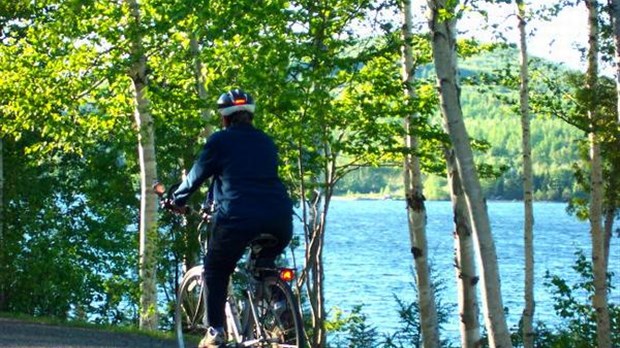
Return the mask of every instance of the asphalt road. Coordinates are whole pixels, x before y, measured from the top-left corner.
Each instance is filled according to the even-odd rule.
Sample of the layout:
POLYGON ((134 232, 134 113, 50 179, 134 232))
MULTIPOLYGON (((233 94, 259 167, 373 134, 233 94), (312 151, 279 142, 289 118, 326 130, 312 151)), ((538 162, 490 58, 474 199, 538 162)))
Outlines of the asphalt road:
POLYGON ((91 329, 59 326, 26 322, 12 319, 0 318, 0 347, 5 348, 52 348, 50 347, 91 348, 132 347, 137 348, 177 348, 175 340, 167 340, 154 338, 143 335, 124 333, 115 333, 91 329))

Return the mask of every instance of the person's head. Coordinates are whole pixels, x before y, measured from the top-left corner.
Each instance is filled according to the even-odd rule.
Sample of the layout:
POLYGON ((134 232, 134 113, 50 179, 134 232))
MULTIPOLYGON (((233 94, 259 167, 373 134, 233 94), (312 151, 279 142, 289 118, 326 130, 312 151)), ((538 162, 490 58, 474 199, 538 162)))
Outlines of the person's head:
POLYGON ((250 124, 253 118, 255 109, 255 104, 252 97, 248 94, 240 89, 234 89, 222 94, 219 98, 217 102, 219 112, 222 117, 223 126, 227 127, 234 124, 246 123, 250 124))

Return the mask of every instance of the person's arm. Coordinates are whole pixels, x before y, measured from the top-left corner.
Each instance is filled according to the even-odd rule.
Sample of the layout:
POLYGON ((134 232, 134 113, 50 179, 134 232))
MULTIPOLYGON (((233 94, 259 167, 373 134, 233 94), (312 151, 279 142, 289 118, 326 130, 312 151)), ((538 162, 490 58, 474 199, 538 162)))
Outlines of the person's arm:
POLYGON ((207 141, 198 158, 181 184, 173 194, 173 202, 176 206, 183 207, 189 198, 201 185, 205 180, 214 174, 217 168, 217 151, 214 138, 210 137, 207 141))

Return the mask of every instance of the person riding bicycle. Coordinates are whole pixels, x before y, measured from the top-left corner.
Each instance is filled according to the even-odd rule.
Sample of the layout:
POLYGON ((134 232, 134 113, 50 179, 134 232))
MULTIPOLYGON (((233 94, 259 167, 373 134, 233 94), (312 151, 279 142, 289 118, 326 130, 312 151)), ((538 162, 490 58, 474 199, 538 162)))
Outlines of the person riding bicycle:
POLYGON ((272 265, 277 256, 282 253, 292 238, 292 223, 293 205, 286 188, 278 176, 278 158, 276 146, 270 137, 253 126, 255 103, 250 95, 239 89, 234 89, 222 94, 217 101, 218 109, 222 121, 223 129, 212 134, 208 139, 198 158, 184 180, 172 196, 172 202, 176 209, 182 209, 190 196, 210 177, 213 181, 213 191, 216 207, 213 218, 214 225, 204 262, 208 331, 199 344, 199 348, 225 347, 225 304, 229 279, 248 244, 262 234, 269 234, 277 238, 277 243, 261 250, 260 259, 272 265))

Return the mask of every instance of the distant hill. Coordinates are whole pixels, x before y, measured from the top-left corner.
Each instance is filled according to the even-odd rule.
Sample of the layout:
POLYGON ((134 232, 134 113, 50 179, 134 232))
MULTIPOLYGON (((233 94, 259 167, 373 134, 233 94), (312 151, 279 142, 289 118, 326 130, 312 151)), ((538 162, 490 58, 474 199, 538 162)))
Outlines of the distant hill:
MULTIPOLYGON (((470 137, 486 140, 492 146, 488 152, 476 154, 476 161, 490 164, 496 167, 505 166, 506 170, 498 179, 483 179, 483 187, 487 198, 508 200, 522 199, 522 180, 521 131, 520 116, 513 112, 511 106, 502 104, 491 92, 482 92, 476 87, 463 84, 461 99, 467 129, 470 137)), ((584 138, 584 133, 556 118, 545 118, 534 115, 531 124, 531 133, 534 176, 535 198, 539 200, 566 200, 577 190, 573 176, 572 165, 578 161, 578 142, 584 138)), ((364 168, 343 179, 337 187, 336 194, 342 195, 369 194, 398 197, 403 195, 401 168, 364 168)), ((517 70, 518 54, 517 50, 502 50, 477 56, 459 62, 460 74, 462 78, 474 76, 481 73, 492 73, 494 69, 503 67, 507 61, 514 62, 517 70)), ((445 178, 429 174, 425 181, 425 194, 428 199, 447 199, 448 195, 445 178)), ((426 67, 417 72, 419 77, 429 77, 434 73, 432 67, 426 67)), ((501 89, 505 93, 517 93, 501 89)), ((493 92, 501 90, 496 87, 493 92)))

